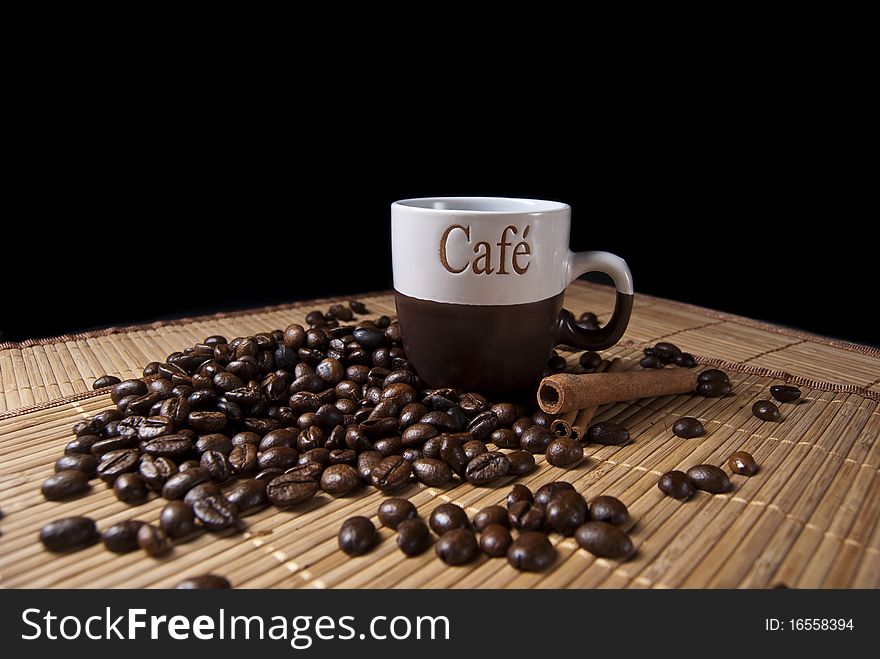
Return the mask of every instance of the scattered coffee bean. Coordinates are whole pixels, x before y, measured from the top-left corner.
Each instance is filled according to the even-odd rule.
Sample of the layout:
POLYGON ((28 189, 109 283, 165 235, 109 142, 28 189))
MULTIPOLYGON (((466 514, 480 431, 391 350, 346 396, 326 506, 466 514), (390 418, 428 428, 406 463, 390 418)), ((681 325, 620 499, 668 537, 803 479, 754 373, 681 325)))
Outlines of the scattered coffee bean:
POLYGON ((447 532, 454 529, 465 529, 470 528, 470 523, 467 515, 461 507, 455 504, 449 503, 445 503, 437 506, 432 512, 429 518, 429 526, 439 537, 447 532))
POLYGON ((566 491, 577 492, 571 483, 564 481, 554 481, 539 488, 536 492, 534 498, 535 503, 545 509, 552 498, 561 492, 566 491))
POLYGON ((139 473, 134 472, 130 472, 119 475, 113 484, 113 490, 116 497, 121 501, 132 504, 139 503, 145 500, 148 492, 145 482, 139 473))
POLYGON ((728 461, 728 465, 733 472, 741 475, 750 476, 754 475, 758 470, 758 466, 752 455, 744 451, 737 451, 731 455, 728 461))
POLYGON ((218 496, 222 494, 221 490, 217 484, 209 481, 195 486, 188 491, 184 497, 183 501, 192 506, 199 500, 211 496, 218 496))
POLYGON ((587 504, 582 495, 574 491, 565 490, 560 492, 552 498, 545 508, 545 518, 548 524, 552 529, 565 536, 571 536, 577 527, 589 519, 587 504))
POLYGON ((329 466, 325 469, 321 476, 320 483, 322 489, 332 496, 337 497, 345 496, 358 490, 365 484, 355 468, 347 464, 337 464, 329 466))
POLYGON ((718 379, 711 379, 703 382, 699 382, 696 388, 696 393, 703 396, 711 398, 725 396, 731 393, 732 387, 730 383, 726 381, 718 379))
POLYGON ((96 390, 110 386, 112 386, 120 383, 121 381, 119 377, 108 375, 102 375, 93 381, 92 389, 96 390))
POLYGON ((579 362, 582 368, 588 371, 595 370, 602 362, 602 357, 596 352, 592 351, 582 352, 579 358, 579 362))
POLYGON ((94 520, 86 517, 71 517, 52 521, 41 528, 39 536, 42 543, 49 551, 58 552, 86 546, 92 544, 98 540, 100 536, 97 530, 94 520))
POLYGON ((538 531, 528 531, 520 534, 509 547, 507 554, 507 558, 510 565, 518 569, 526 571, 543 571, 552 564, 556 556, 556 550, 550 542, 546 534, 538 531))
POLYGON ((778 401, 788 403, 799 399, 801 395, 800 389, 796 387, 788 385, 772 385, 770 389, 771 396, 778 401))
POLYGON ((229 589, 232 587, 229 581, 224 577, 213 574, 204 574, 196 577, 185 579, 178 583, 174 589, 229 589))
POLYGON ((341 550, 351 556, 357 556, 366 553, 375 543, 377 536, 376 528, 368 518, 361 516, 356 516, 345 521, 340 529, 338 536, 338 543, 341 550))
POLYGON ((319 489, 320 466, 313 463, 307 463, 294 468, 294 470, 277 477, 267 484, 266 495, 270 502, 279 507, 290 507, 303 502, 313 497, 319 489))
POLYGON ((399 522, 396 528, 398 533, 397 542, 399 548, 404 554, 411 557, 423 553, 427 548, 430 543, 430 532, 428 527, 423 520, 416 518, 408 518, 399 522))
POLYGON ((162 529, 148 524, 145 524, 139 528, 137 535, 137 543, 149 556, 159 556, 169 551, 171 547, 171 543, 168 537, 162 529))
POLYGON ((628 443, 631 438, 628 430, 615 422, 607 421, 594 424, 589 427, 586 435, 587 441, 605 445, 619 445, 628 443))
POLYGON ((237 508, 221 495, 212 495, 196 500, 193 505, 193 510, 197 519, 207 528, 213 531, 225 529, 234 526, 239 521, 239 517, 237 508))
POLYGON ((690 468, 687 472, 687 476, 695 488, 701 490, 715 494, 725 493, 731 489, 731 483, 726 473, 715 465, 701 464, 690 468))
POLYGON ((697 379, 698 382, 705 382, 717 380, 724 382, 729 382, 729 377, 725 372, 718 369, 709 369, 699 373, 697 379))
POLYGON ((496 505, 484 508, 477 512, 473 519, 473 527, 477 532, 482 532, 486 526, 494 525, 500 525, 505 527, 509 527, 508 510, 501 506, 496 505))
POLYGON ((240 515, 257 509, 265 505, 267 501, 266 493, 266 489, 268 481, 255 478, 253 479, 246 479, 238 481, 225 495, 228 501, 237 507, 240 515))
POLYGON ((634 546, 629 536, 617 527, 606 522, 598 521, 589 521, 580 526, 575 533, 575 538, 579 546, 596 556, 615 559, 630 557, 634 551, 634 546))
POLYGON ((436 554, 446 565, 455 566, 466 564, 475 558, 479 550, 476 538, 473 532, 465 528, 454 528, 443 533, 439 538, 435 547, 436 554))
POLYGON ((80 470, 66 469, 55 473, 44 481, 41 487, 41 491, 44 497, 49 500, 61 500, 84 492, 89 489, 88 476, 80 470))
POLYGON ((510 506, 508 510, 508 519, 511 527, 524 531, 541 529, 544 525, 545 521, 545 515, 544 508, 529 501, 518 501, 510 506))
POLYGON ((658 482, 658 488, 665 494, 679 500, 685 500, 691 497, 695 493, 695 488, 685 473, 677 470, 673 470, 662 475, 658 482))
POLYGON ((554 440, 548 445, 546 453, 546 459, 552 466, 563 467, 571 466, 580 462, 584 456, 584 451, 580 444, 575 440, 569 437, 561 437, 554 440))
POLYGON ((510 532, 506 526, 495 524, 490 524, 482 529, 480 536, 480 547, 485 554, 490 557, 499 557, 506 556, 509 548, 513 540, 510 532))
POLYGON ((663 368, 663 363, 658 357, 654 356, 645 356, 640 360, 639 365, 647 369, 659 369, 663 368))
POLYGON ((689 353, 681 353, 676 355, 674 359, 674 363, 678 366, 684 368, 694 368, 697 364, 695 359, 693 355, 689 353))
POLYGON ((418 517, 418 513, 416 508, 409 500, 400 498, 390 498, 383 501, 380 505, 378 511, 378 517, 380 522, 385 526, 392 529, 397 529, 400 522, 409 519, 413 519, 418 517))
POLYGON ((765 421, 779 421, 781 417, 778 407, 772 402, 765 400, 759 400, 754 403, 752 407, 752 412, 754 416, 765 421))
POLYGON ((412 472, 417 480, 421 483, 430 487, 439 487, 450 481, 453 477, 453 471, 444 461, 432 458, 421 457, 412 462, 412 472))
POLYGON ((468 482, 474 485, 482 486, 490 484, 506 475, 510 466, 510 462, 507 456, 499 452, 490 452, 478 455, 468 462, 465 471, 465 477, 468 482))
POLYGON ((603 521, 617 526, 621 526, 627 524, 630 518, 626 506, 617 498, 610 496, 599 496, 591 502, 589 507, 590 517, 595 521, 603 521))
POLYGON ((160 515, 160 528, 171 538, 177 539, 188 535, 193 532, 195 527, 194 520, 194 512, 192 506, 180 500, 174 500, 165 505, 160 515))
POLYGON ((102 537, 106 549, 115 553, 126 553, 138 549, 138 543, 137 538, 139 530, 146 523, 139 520, 128 520, 113 525, 104 530, 102 537))
POLYGON ((516 450, 506 455, 510 464, 507 474, 516 476, 531 473, 536 467, 536 462, 533 454, 523 450, 516 450))
POLYGON ((63 455, 56 460, 54 468, 56 472, 67 470, 73 470, 80 471, 88 477, 96 476, 96 472, 99 461, 96 457, 90 454, 76 453, 69 453, 63 455))
POLYGON ((508 495, 506 501, 508 509, 513 505, 521 501, 526 501, 530 503, 534 501, 534 497, 529 488, 524 485, 518 483, 513 486, 511 491, 508 495))
POLYGON ((522 449, 537 454, 546 452, 549 445, 554 439, 554 437, 547 427, 535 424, 522 432, 520 439, 520 445, 522 449))
POLYGON ((672 431, 676 436, 684 438, 695 438, 705 435, 705 429, 698 419, 691 417, 682 417, 675 422, 672 427, 672 431))
POLYGON ((190 489, 201 483, 205 482, 210 479, 207 471, 199 467, 179 472, 168 479, 165 483, 162 489, 162 496, 166 499, 171 500, 182 499, 190 489))
POLYGON ((373 486, 384 492, 390 492, 408 483, 412 472, 412 464, 399 455, 392 455, 385 458, 377 465, 372 470, 370 474, 370 481, 373 486))

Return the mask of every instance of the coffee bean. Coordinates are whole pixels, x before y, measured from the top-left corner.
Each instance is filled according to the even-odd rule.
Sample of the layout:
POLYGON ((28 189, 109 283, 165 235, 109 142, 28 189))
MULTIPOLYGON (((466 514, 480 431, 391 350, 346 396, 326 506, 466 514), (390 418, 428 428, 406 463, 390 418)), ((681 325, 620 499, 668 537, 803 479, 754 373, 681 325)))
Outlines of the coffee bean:
POLYGON ((139 472, 147 487, 152 490, 157 491, 161 491, 164 485, 170 477, 177 473, 178 469, 176 464, 168 458, 162 457, 157 458, 147 455, 142 455, 140 461, 139 472))
POLYGON ((287 507, 299 504, 313 497, 319 489, 320 466, 312 462, 292 468, 296 470, 275 478, 267 484, 266 495, 270 502, 279 507, 287 507))
POLYGON ((545 522, 545 515, 544 508, 528 501, 523 500, 515 503, 509 506, 508 515, 508 519, 511 527, 524 531, 541 529, 545 522))
POLYGON ((195 446, 191 437, 181 434, 176 434, 172 435, 166 435, 144 442, 143 447, 143 451, 149 455, 156 457, 162 457, 179 458, 186 455, 194 450, 195 446))
POLYGON ((65 447, 64 454, 84 454, 93 455, 90 450, 97 442, 101 441, 101 437, 94 435, 82 435, 69 442, 65 447))
POLYGON ((630 518, 626 506, 617 498, 610 496, 599 496, 590 503, 589 509, 591 520, 607 522, 617 526, 621 526, 627 524, 630 518))
POLYGON ((266 494, 267 481, 258 479, 244 479, 237 482, 225 495, 227 500, 237 508, 240 514, 244 514, 250 511, 256 510, 266 504, 267 499, 266 494))
POLYGON ((469 461, 463 448, 463 444, 471 439, 470 433, 457 433, 455 434, 442 436, 442 440, 440 446, 440 458, 456 473, 460 476, 464 477, 466 468, 469 461))
POLYGON ((557 481, 548 483, 538 489, 535 494, 534 499, 535 503, 544 509, 556 495, 564 491, 577 492, 571 483, 563 481, 557 481))
POLYGON ((801 395, 801 391, 796 387, 788 385, 775 385, 770 387, 771 396, 778 401, 783 402, 791 402, 799 399, 801 395))
POLYGON ((416 556, 424 552, 430 543, 430 532, 428 527, 422 519, 414 518, 408 518, 399 522, 396 527, 398 533, 397 540, 397 545, 404 554, 411 557, 416 556))
POLYGON ((545 428, 549 429, 552 423, 555 419, 555 417, 544 412, 539 409, 532 414, 531 418, 533 423, 545 428))
POLYGON ((102 375, 93 382, 92 389, 95 390, 118 384, 121 382, 120 378, 114 376, 108 375, 102 375))
POLYGON ((208 481, 195 486, 188 491, 184 497, 183 501, 191 506, 195 504, 196 501, 211 496, 217 496, 223 494, 216 483, 208 481))
POLYGON ((499 452, 491 452, 478 455, 468 462, 465 468, 465 478, 471 484, 480 486, 487 485, 506 475, 510 466, 510 462, 506 455, 499 452))
POLYGON ((627 534, 614 525, 601 521, 589 521, 580 526, 575 533, 575 538, 579 546, 596 556, 615 559, 621 558, 625 559, 631 556, 634 551, 633 543, 627 534))
POLYGON ((548 445, 546 453, 546 459, 551 465, 559 467, 565 467, 574 465, 581 461, 584 456, 584 451, 580 444, 575 440, 569 437, 560 437, 555 439, 548 445))
POLYGON ((468 460, 472 460, 477 456, 488 452, 486 445, 482 441, 476 440, 471 440, 462 444, 462 447, 468 460))
POLYGON ((218 451, 207 451, 201 455, 200 466, 207 471, 211 480, 216 482, 221 483, 229 479, 232 474, 232 468, 226 455, 218 451))
POLYGON ((412 462, 412 471, 417 480, 421 483, 430 487, 439 487, 443 485, 453 478, 453 473, 451 468, 444 462, 438 459, 421 457, 412 462))
POLYGON ((729 382, 729 377, 725 372, 718 369, 709 369, 699 373, 697 379, 698 382, 703 383, 701 382, 716 381, 729 382))
POLYGON ((355 313, 359 315, 367 314, 369 312, 364 303, 359 301, 351 300, 353 301, 349 301, 349 308, 355 313))
POLYGON ((418 513, 416 508, 408 499, 396 498, 390 498, 383 501, 380 505, 378 511, 378 518, 383 525, 392 529, 397 529, 399 524, 404 520, 418 518, 418 513))
POLYGON ((752 455, 744 451, 737 451, 731 455, 728 461, 728 465, 733 472, 741 475, 750 476, 754 475, 758 470, 758 466, 752 455))
POLYGON ((477 512, 473 519, 473 526, 476 531, 481 532, 489 525, 500 525, 505 527, 509 527, 508 510, 501 506, 496 505, 486 507, 477 512))
POLYGON ((58 552, 86 546, 94 543, 100 538, 94 520, 86 517, 71 517, 52 521, 41 528, 39 536, 42 543, 49 551, 58 552))
POLYGON ((346 464, 338 464, 327 467, 322 474, 320 481, 321 488, 329 494, 335 497, 345 496, 352 493, 361 488, 364 484, 356 469, 350 465, 346 464))
POLYGON ((193 532, 195 527, 194 522, 194 512, 192 506, 180 500, 172 501, 165 505, 160 515, 160 528, 171 538, 180 538, 188 535, 193 532))
POLYGON ((552 355, 548 360, 547 365, 547 370, 551 373, 558 373, 565 370, 567 363, 565 358, 558 354, 552 355))
POLYGON ((207 471, 199 467, 179 472, 168 479, 162 488, 162 495, 165 499, 172 500, 183 499, 187 492, 197 485, 209 480, 209 475, 207 471))
POLYGON ((435 427, 426 423, 417 422, 411 425, 403 431, 402 438, 404 446, 420 446, 427 440, 438 435, 438 431, 435 427))
POLYGON ((662 363, 667 364, 673 362, 677 356, 682 354, 680 348, 673 344, 668 342, 659 342, 653 346, 652 352, 653 356, 658 358, 662 363))
POLYGON ((169 551, 171 547, 171 543, 166 533, 160 528, 148 524, 144 524, 139 528, 136 539, 139 546, 150 556, 159 556, 169 551))
POLYGON ((604 421, 592 425, 588 428, 587 435, 587 441, 605 445, 619 445, 628 443, 631 440, 629 431, 622 426, 614 422, 608 421, 604 421))
POLYGON ((454 566, 466 564, 475 558, 479 550, 476 538, 473 532, 464 528, 454 528, 440 535, 435 548, 436 555, 447 565, 454 566))
POLYGON ((212 574, 207 574, 182 580, 175 587, 175 589, 229 589, 232 587, 229 581, 224 577, 212 574))
POLYGON ((104 530, 102 534, 102 538, 105 548, 114 553, 126 553, 138 549, 137 537, 140 528, 146 523, 140 520, 127 520, 113 525, 104 530))
POLYGON ((193 505, 193 510, 197 519, 207 528, 214 531, 228 528, 234 526, 239 520, 238 512, 237 508, 221 495, 212 495, 197 500, 193 505))
MULTIPOLYGON (((188 421, 190 428, 199 433, 210 433, 217 432, 226 426, 227 418, 225 414, 221 412, 201 411, 195 411, 189 413, 188 421)), ((227 392, 227 398, 233 392, 227 392)), ((230 398, 234 402, 238 402, 234 398, 230 398)))
MULTIPOLYGON (((458 399, 458 406, 468 417, 473 418, 489 410, 488 400, 480 394, 475 392, 467 392, 461 394, 458 399)), ((497 415, 495 415, 496 422, 498 419, 497 415)))
POLYGON ((526 501, 530 503, 534 501, 533 493, 524 485, 518 483, 513 486, 511 491, 508 495, 506 501, 508 509, 513 505, 521 501, 526 501))
POLYGON ((712 379, 698 383, 696 389, 696 393, 703 396, 711 398, 725 396, 731 393, 732 387, 728 381, 717 379, 712 379))
POLYGON ((358 455, 357 469, 359 474, 364 481, 369 481, 372 470, 374 468, 382 461, 383 457, 378 451, 366 450, 358 455))
POLYGON ((674 359, 674 363, 678 366, 684 368, 692 368, 696 366, 696 361, 693 355, 689 353, 681 353, 676 355, 674 359))
POLYGON ((602 357, 596 352, 592 351, 582 352, 579 358, 579 363, 581 367, 588 371, 594 370, 602 363, 602 357))
POLYGON ((429 527, 439 536, 453 529, 470 529, 470 522, 465 512, 460 506, 450 503, 445 503, 437 506, 432 512, 429 518, 429 527))
POLYGON ((682 417, 675 422, 672 427, 672 431, 676 436, 684 438, 695 438, 705 435, 705 429, 698 419, 691 417, 682 417))
POLYGON ((508 471, 508 475, 522 475, 532 472, 536 467, 536 462, 533 454, 523 450, 515 450, 507 455, 510 465, 508 471))
POLYGON ((752 412, 755 417, 767 421, 778 421, 781 419, 781 415, 777 406, 772 402, 765 400, 759 400, 754 403, 752 407, 752 412))
POLYGON ((203 454, 208 451, 216 451, 227 456, 233 450, 233 445, 229 437, 223 434, 217 433, 212 433, 199 436, 195 444, 195 449, 199 452, 203 454))
POLYGON ((258 469, 279 468, 286 469, 296 464, 299 456, 295 449, 284 447, 275 447, 267 450, 259 455, 257 463, 258 469))
POLYGON ((552 564, 556 556, 556 550, 550 542, 546 534, 538 531, 528 531, 520 534, 518 538, 512 542, 508 549, 507 554, 508 563, 515 568, 526 571, 543 571, 552 564))
POLYGON ((639 365, 644 368, 649 369, 663 369, 663 363, 658 357, 654 356, 645 356, 640 360, 639 365))
POLYGON ((690 468, 686 473, 693 486, 697 489, 716 494, 727 492, 731 489, 731 483, 726 473, 715 465, 701 464, 690 468))
POLYGON ((549 429, 540 425, 535 424, 522 432, 520 440, 521 448, 532 453, 545 453, 550 443, 553 441, 554 437, 549 429))
POLYGON ((54 468, 56 472, 67 470, 73 470, 80 471, 88 477, 95 476, 98 464, 98 459, 90 454, 74 453, 70 453, 61 456, 55 463, 54 468))
POLYGON ((88 476, 80 470, 66 469, 55 473, 44 481, 41 487, 41 491, 44 497, 49 500, 61 500, 84 492, 89 489, 88 476))
POLYGON ((257 447, 248 443, 235 446, 229 455, 228 460, 234 474, 241 474, 254 471, 257 467, 257 456, 258 454, 257 447))
POLYGON ((493 432, 489 439, 490 442, 501 448, 517 448, 521 445, 519 439, 512 430, 506 428, 502 428, 493 432))
POLYGON ((99 457, 103 462, 103 456, 112 453, 129 449, 133 449, 137 444, 137 438, 136 433, 128 433, 128 434, 100 440, 92 444, 90 451, 92 455, 99 457))
POLYGON ((290 324, 284 331, 283 343, 285 347, 293 349, 299 349, 305 343, 305 330, 300 324, 290 324))
POLYGON ((480 536, 480 547, 485 554, 490 557, 499 557, 506 556, 509 548, 513 541, 510 531, 504 526, 495 524, 491 524, 482 529, 480 536))
POLYGON ((107 454, 106 458, 100 461, 96 472, 99 478, 105 482, 112 483, 120 474, 135 470, 138 466, 139 456, 137 449, 121 449, 107 454))
POLYGON ((545 507, 545 518, 550 527, 564 536, 572 536, 575 530, 589 518, 587 506, 583 496, 572 490, 563 490, 554 496, 545 507))
POLYGON ((378 489, 384 492, 392 491, 408 483, 412 470, 412 464, 399 455, 392 455, 385 458, 371 470, 370 479, 371 484, 378 489))
POLYGON ((132 504, 143 502, 147 497, 147 488, 145 482, 139 473, 134 473, 130 472, 119 475, 113 483, 113 490, 116 497, 121 501, 132 504))
POLYGON ((658 482, 658 487, 664 494, 680 500, 685 500, 691 497, 695 493, 695 488, 685 473, 677 470, 673 470, 662 475, 658 482))
POLYGON ((350 556, 356 556, 361 555, 370 550, 377 540, 377 534, 376 529, 372 522, 367 518, 362 516, 356 516, 345 521, 341 527, 338 536, 338 543, 341 550, 350 556))
POLYGON ((143 380, 137 379, 129 379, 118 383, 112 386, 111 393, 111 399, 114 403, 118 403, 122 398, 130 396, 144 396, 147 392, 147 386, 143 380))

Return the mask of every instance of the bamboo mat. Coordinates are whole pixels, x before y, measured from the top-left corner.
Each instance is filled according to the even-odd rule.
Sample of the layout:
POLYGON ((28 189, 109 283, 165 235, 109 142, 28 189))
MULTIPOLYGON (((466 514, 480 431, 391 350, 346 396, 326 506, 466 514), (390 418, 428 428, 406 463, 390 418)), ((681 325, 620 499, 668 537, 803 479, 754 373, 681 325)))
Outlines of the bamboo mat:
MULTIPOLYGON (((781 583, 794 587, 879 587, 880 583, 880 350, 835 341, 656 298, 639 295, 626 339, 604 356, 620 356, 629 369, 638 369, 641 345, 667 339, 696 355, 701 363, 720 365, 729 371, 735 395, 724 399, 672 396, 604 407, 598 417, 626 424, 636 441, 626 446, 586 446, 587 460, 571 470, 553 467, 538 457, 538 470, 518 480, 534 489, 551 480, 570 480, 588 499, 606 493, 627 503, 635 524, 629 531, 639 551, 629 562, 594 559, 571 540, 551 535, 560 555, 550 570, 539 574, 517 572, 501 559, 482 558, 464 567, 448 568, 429 551, 417 558, 404 558, 387 529, 380 529, 381 542, 370 554, 352 559, 338 551, 335 538, 342 520, 359 513, 374 519, 382 495, 368 487, 356 496, 333 500, 325 494, 292 512, 270 508, 245 518, 245 532, 199 535, 159 560, 137 552, 120 556, 96 546, 62 556, 45 552, 36 537, 40 526, 53 519, 76 514, 93 516, 102 528, 130 517, 155 522, 163 504, 160 498, 129 508, 97 480, 90 494, 70 502, 46 502, 38 490, 69 438, 72 423, 110 405, 108 394, 90 391, 91 380, 105 372, 125 377, 138 375, 142 365, 215 333, 231 337, 299 323, 312 308, 327 309, 328 300, 0 346, 0 510, 0 585, 7 587, 168 587, 185 577, 211 571, 227 576, 236 587, 456 587, 573 588, 766 587, 781 583), (722 465, 735 450, 749 450, 762 468, 753 478, 733 476, 734 490, 724 495, 698 494, 684 503, 663 496, 655 486, 660 473, 705 462, 722 465), (767 397, 768 386, 784 380, 799 384, 804 400, 800 405, 782 405, 782 423, 765 423, 750 415, 752 401, 767 397), (684 414, 702 419, 708 434, 697 440, 678 439, 670 433, 673 422, 684 414)), ((438 503, 453 501, 473 513, 483 506, 503 503, 512 480, 490 489, 466 485, 441 490, 414 484, 403 490, 426 518, 438 503)), ((606 287, 577 284, 569 289, 566 306, 576 312, 591 310, 607 320, 614 296, 606 287)), ((395 313, 390 294, 359 295, 374 315, 395 313)))

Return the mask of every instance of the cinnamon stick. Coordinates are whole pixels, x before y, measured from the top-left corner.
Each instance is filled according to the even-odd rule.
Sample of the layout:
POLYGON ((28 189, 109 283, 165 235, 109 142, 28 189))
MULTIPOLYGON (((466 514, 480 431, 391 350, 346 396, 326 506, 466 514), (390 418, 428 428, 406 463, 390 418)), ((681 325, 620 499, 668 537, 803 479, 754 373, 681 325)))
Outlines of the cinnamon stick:
MULTIPOLYGON (((579 410, 573 410, 564 414, 558 416, 550 425, 550 429, 553 434, 560 437, 564 437, 573 436, 573 425, 579 413, 579 410)), ((603 359, 593 372, 598 373, 607 371, 613 362, 603 359)), ((619 362, 619 359, 613 360, 619 362)))
MULTIPOLYGON (((598 410, 599 405, 594 405, 577 411, 575 419, 571 426, 570 437, 576 440, 580 441, 585 434, 587 430, 598 410)), ((609 363, 605 361, 603 372, 621 372, 625 367, 620 358, 615 358, 609 363)))

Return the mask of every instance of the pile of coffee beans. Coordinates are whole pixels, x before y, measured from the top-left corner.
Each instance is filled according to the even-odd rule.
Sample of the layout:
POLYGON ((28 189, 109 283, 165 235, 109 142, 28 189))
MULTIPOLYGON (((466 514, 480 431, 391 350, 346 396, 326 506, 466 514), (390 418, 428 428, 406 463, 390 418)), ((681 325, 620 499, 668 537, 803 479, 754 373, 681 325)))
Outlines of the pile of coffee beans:
POLYGON ((646 347, 643 351, 645 356, 639 363, 644 368, 648 368, 659 369, 668 364, 674 364, 681 367, 688 368, 692 368, 696 366, 696 361, 692 354, 681 351, 679 347, 669 342, 659 342, 652 347, 646 347))
MULTIPOLYGON (((682 500, 688 500, 698 489, 709 493, 718 494, 728 492, 732 487, 730 479, 726 472, 714 465, 708 464, 700 464, 692 467, 686 472, 675 470, 663 474, 658 481, 658 487, 665 495, 682 500)), ((740 475, 751 476, 758 472, 758 466, 753 456, 744 451, 738 451, 731 455, 728 461, 728 465, 732 472, 740 475)))
MULTIPOLYGON (((481 509, 470 519, 463 508, 453 503, 442 503, 434 508, 426 524, 410 500, 395 497, 384 500, 377 511, 380 524, 397 532, 397 546, 408 557, 422 555, 433 543, 436 556, 446 564, 453 566, 471 563, 481 552, 489 557, 506 557, 510 565, 524 571, 543 571, 555 561, 557 551, 547 535, 553 533, 575 538, 579 545, 596 556, 625 559, 632 555, 634 547, 630 538, 620 527, 630 523, 629 511, 619 499, 601 495, 588 504, 569 482, 557 481, 543 486, 533 494, 525 485, 515 484, 506 499, 506 506, 494 505, 481 509)), ((379 536, 373 523, 367 517, 353 517, 343 522, 338 535, 339 548, 350 556, 361 555, 376 546, 379 536)))

